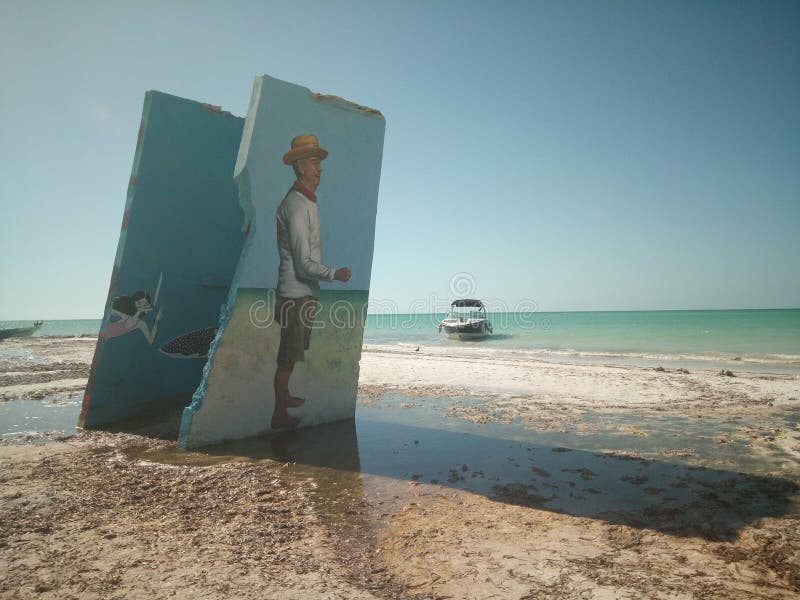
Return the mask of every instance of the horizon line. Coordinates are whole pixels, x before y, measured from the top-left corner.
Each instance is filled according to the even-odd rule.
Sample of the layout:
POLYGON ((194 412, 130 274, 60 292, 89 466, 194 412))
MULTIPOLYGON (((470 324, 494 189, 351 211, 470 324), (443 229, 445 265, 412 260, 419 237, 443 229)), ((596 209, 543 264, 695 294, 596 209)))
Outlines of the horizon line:
MULTIPOLYGON (((800 306, 796 307, 742 308, 692 308, 670 309, 612 309, 550 310, 518 311, 486 311, 490 314, 515 314, 520 312, 524 314, 532 313, 541 314, 601 313, 650 312, 721 312, 744 311, 765 311, 800 310, 800 306)), ((102 317, 68 317, 48 318, 44 317, 28 318, 16 318, 0 319, 0 322, 41 321, 53 321, 102 320, 102 317)), ((382 316, 435 315, 445 313, 449 311, 425 312, 371 312, 367 310, 367 316, 382 316)))

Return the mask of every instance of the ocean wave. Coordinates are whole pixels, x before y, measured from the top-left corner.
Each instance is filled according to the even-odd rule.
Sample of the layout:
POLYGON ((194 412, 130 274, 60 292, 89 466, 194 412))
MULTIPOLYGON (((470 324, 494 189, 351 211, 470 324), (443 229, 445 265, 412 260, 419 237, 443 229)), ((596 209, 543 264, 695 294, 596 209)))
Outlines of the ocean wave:
POLYGON ((737 364, 800 368, 800 355, 788 354, 737 354, 721 352, 687 353, 648 352, 640 351, 588 350, 568 348, 560 349, 547 349, 496 348, 475 345, 471 346, 453 347, 400 342, 392 344, 365 344, 365 349, 378 351, 403 353, 419 349, 429 355, 474 357, 479 356, 500 358, 519 359, 527 357, 534 359, 575 359, 641 362, 670 362, 710 364, 737 364))
POLYGON ((65 340, 88 339, 97 339, 99 334, 95 333, 91 334, 85 333, 78 334, 70 333, 59 334, 51 333, 46 334, 30 336, 33 338, 38 339, 52 339, 65 340))
POLYGON ((521 352, 542 356, 563 356, 609 358, 674 361, 707 362, 721 362, 762 364, 769 365, 800 366, 800 355, 772 354, 753 355, 718 352, 692 353, 677 353, 606 351, 570 349, 541 349, 537 350, 525 350, 521 352))

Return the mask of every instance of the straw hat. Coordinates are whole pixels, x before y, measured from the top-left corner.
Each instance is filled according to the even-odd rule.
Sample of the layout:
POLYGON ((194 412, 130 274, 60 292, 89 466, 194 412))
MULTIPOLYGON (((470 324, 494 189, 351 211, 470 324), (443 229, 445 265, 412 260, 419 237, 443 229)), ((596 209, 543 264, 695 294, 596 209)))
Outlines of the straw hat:
POLYGON ((317 136, 310 134, 304 134, 294 137, 291 143, 291 148, 283 157, 283 161, 286 165, 290 165, 299 159, 317 156, 322 160, 328 156, 328 151, 319 146, 317 136))

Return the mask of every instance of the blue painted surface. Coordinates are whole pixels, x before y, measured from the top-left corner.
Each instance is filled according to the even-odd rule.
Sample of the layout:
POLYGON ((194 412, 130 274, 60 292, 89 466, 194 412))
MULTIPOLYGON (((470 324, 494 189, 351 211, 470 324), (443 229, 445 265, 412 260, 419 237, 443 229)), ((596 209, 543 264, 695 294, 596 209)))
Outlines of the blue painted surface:
POLYGON ((248 198, 251 190, 255 192, 250 203, 254 222, 251 226, 252 245, 242 256, 238 284, 246 288, 271 288, 276 286, 279 260, 277 252, 275 210, 295 180, 293 170, 282 162, 282 156, 289 149, 292 137, 312 132, 329 154, 323 162, 322 180, 316 194, 323 239, 324 263, 330 266, 350 266, 353 278, 345 284, 338 282, 321 282, 322 289, 341 290, 368 290, 370 286, 378 192, 382 161, 385 121, 381 115, 357 110, 346 102, 314 94, 304 87, 266 76, 257 78, 254 94, 258 94, 258 105, 249 109, 258 112, 258 118, 248 122, 237 161, 236 174, 242 198, 248 198))
MULTIPOLYGON (((222 316, 220 331, 214 341, 201 383, 183 414, 178 445, 185 448, 267 432, 275 400, 272 386, 279 333, 277 325, 254 324, 251 315, 258 302, 250 303, 247 297, 260 298, 276 287, 279 260, 276 237, 276 209, 295 179, 292 169, 281 161, 295 136, 312 132, 329 154, 324 161, 322 181, 317 191, 324 264, 333 267, 350 267, 353 275, 349 283, 321 282, 322 294, 341 294, 343 300, 356 293, 359 308, 366 302, 370 281, 385 123, 381 114, 334 97, 318 95, 303 87, 266 76, 256 77, 236 167, 236 179, 249 233, 222 316)), ((354 417, 363 322, 328 338, 323 331, 315 331, 305 361, 299 364, 289 385, 309 392, 305 406, 296 412, 304 426, 354 417)))
POLYGON ((242 225, 244 217, 232 175, 245 119, 208 109, 207 105, 158 92, 147 92, 115 264, 99 338, 81 414, 81 425, 92 428, 124 418, 152 405, 182 397, 189 398, 200 381, 206 357, 192 357, 191 339, 176 343, 187 355, 160 350, 169 342, 194 331, 219 326, 220 308, 225 302, 242 247, 242 225), (127 323, 144 323, 127 332, 115 307, 131 307, 138 291, 148 293, 152 310, 138 318, 128 318, 127 323), (147 337, 160 310, 163 315, 151 344, 147 337))

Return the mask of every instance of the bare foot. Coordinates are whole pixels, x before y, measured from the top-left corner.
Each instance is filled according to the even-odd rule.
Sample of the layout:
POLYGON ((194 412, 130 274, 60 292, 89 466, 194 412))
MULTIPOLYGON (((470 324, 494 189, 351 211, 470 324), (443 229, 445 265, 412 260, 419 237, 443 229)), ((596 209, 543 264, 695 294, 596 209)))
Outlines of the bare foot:
POLYGON ((300 407, 305 403, 305 399, 298 397, 290 396, 286 402, 286 407, 300 407))
POLYGON ((272 430, 284 429, 292 429, 296 427, 299 423, 299 418, 287 414, 285 417, 280 417, 276 415, 272 415, 271 425, 272 430))

